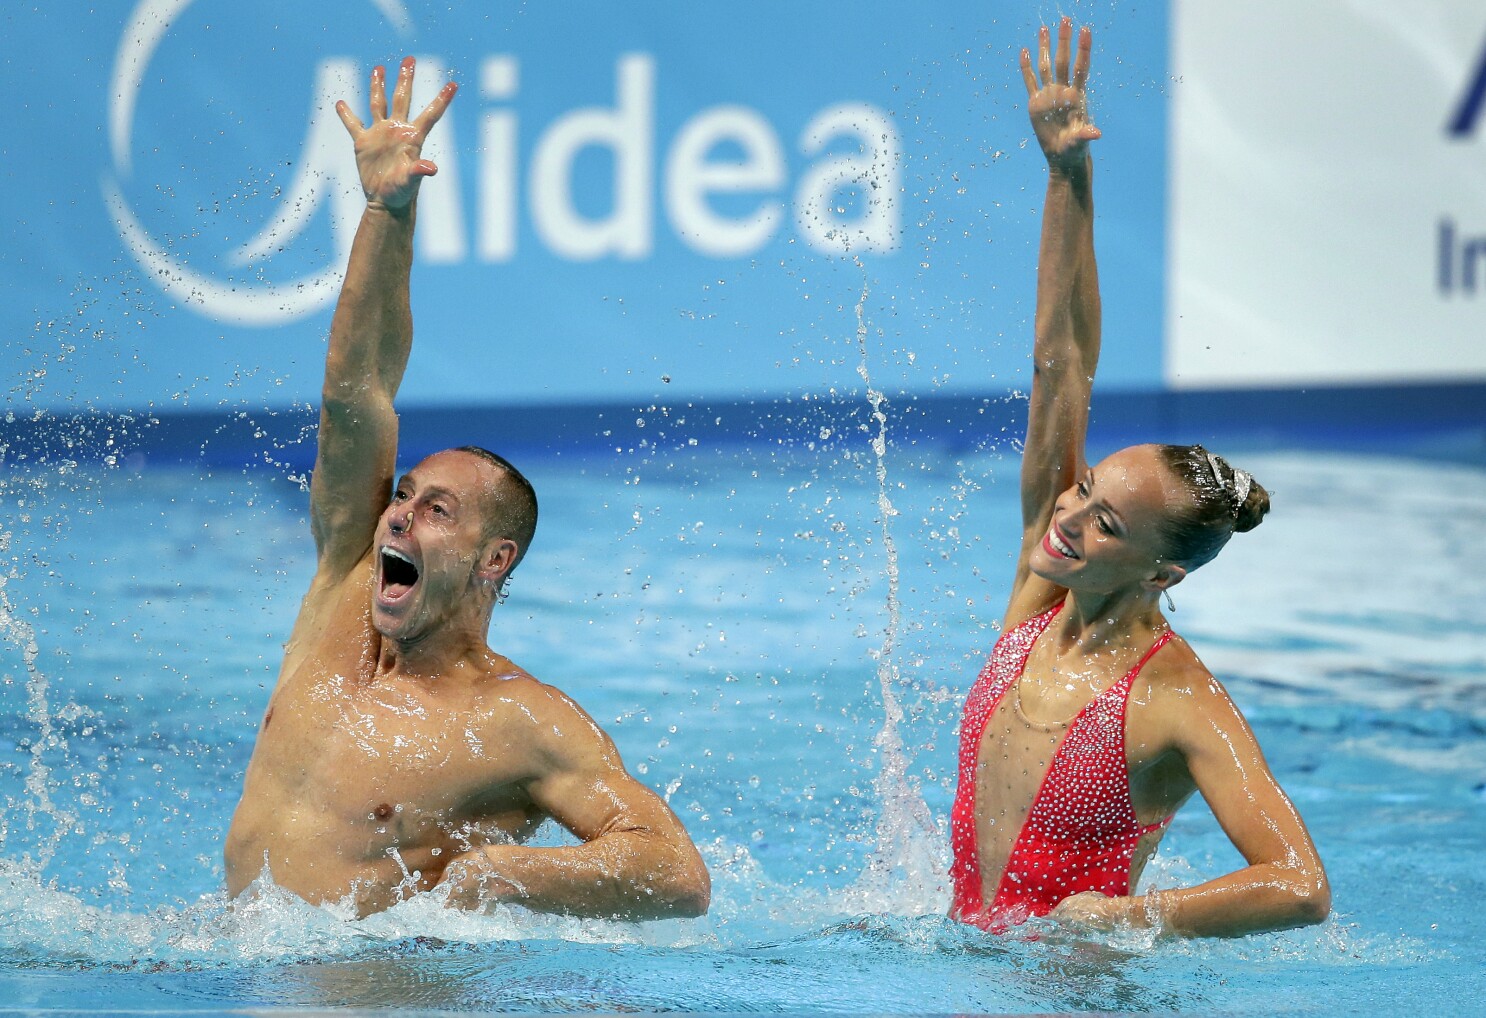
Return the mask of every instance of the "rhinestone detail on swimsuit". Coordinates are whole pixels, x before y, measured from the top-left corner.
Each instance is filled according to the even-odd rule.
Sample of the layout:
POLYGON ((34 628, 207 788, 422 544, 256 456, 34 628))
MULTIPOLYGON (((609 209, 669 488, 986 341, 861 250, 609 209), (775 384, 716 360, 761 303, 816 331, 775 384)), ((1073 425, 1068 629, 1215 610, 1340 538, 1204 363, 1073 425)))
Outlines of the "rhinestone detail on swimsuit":
POLYGON ((1066 896, 1090 890, 1112 895, 1129 894, 1131 863, 1141 836, 1164 827, 1170 818, 1153 825, 1140 825, 1130 800, 1124 736, 1125 712, 1129 691, 1144 664, 1172 637, 1169 631, 1161 635, 1138 663, 1108 689, 1094 697, 1067 725, 1041 725, 1018 720, 1021 725, 1048 732, 1066 728, 1038 787, 989 906, 985 902, 976 824, 976 791, 982 738, 1004 695, 1021 676, 1033 646, 1061 608, 1060 604, 1003 634, 967 698, 961 726, 958 786, 952 816, 954 918, 994 930, 1049 912, 1066 896))

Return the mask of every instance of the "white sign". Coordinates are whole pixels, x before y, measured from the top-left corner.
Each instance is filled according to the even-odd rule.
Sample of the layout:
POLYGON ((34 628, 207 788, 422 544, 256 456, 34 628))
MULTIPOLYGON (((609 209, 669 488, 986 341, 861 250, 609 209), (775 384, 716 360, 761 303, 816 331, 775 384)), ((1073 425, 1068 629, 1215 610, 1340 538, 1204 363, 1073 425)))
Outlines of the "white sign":
POLYGON ((1173 3, 1170 207, 1165 380, 1178 388, 1476 379, 1486 377, 1486 5, 1477 0, 1423 0, 1359 3, 1340 0, 1246 0, 1241 5, 1179 0, 1173 3))

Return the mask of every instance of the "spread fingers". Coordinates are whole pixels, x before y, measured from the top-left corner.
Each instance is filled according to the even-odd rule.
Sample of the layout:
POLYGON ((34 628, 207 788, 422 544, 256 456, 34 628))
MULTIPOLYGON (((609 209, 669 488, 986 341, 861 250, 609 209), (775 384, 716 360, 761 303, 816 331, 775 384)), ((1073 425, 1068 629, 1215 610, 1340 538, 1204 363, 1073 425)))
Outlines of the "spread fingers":
POLYGON ((350 135, 354 138, 364 131, 364 126, 352 111, 345 101, 338 101, 333 108, 350 135))
POLYGON ((1066 85, 1069 81, 1069 71, 1071 44, 1071 20, 1068 16, 1060 20, 1058 28, 1058 43, 1055 61, 1056 65, 1056 83, 1066 85))
POLYGON ((370 87, 370 106, 373 122, 386 119, 387 115, 387 105, 385 89, 385 68, 379 64, 372 71, 370 87))
POLYGON ((441 119, 458 89, 458 84, 449 81, 430 102, 413 123, 422 134, 426 135, 433 126, 441 119))
POLYGON ((406 122, 409 116, 415 64, 414 59, 410 56, 404 58, 399 68, 397 79, 392 98, 391 116, 394 120, 406 122))
POLYGON ((1089 70, 1091 47, 1091 29, 1086 25, 1081 29, 1079 34, 1077 54, 1073 68, 1072 86, 1079 91, 1085 91, 1089 70))

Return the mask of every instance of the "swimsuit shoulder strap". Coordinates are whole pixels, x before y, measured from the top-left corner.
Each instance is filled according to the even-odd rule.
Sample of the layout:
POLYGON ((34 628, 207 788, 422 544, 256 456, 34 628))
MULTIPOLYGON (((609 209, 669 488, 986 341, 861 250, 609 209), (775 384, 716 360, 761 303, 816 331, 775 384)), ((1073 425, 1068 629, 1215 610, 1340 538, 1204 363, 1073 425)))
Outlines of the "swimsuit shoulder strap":
MULTIPOLYGON (((1123 736, 1128 698, 1134 682, 1148 661, 1172 639, 1174 632, 1169 628, 1156 638, 1152 645, 1134 666, 1129 671, 1119 685, 1124 686, 1119 707, 1121 737, 1120 742, 1121 747, 1120 752, 1122 760, 1124 751, 1124 740, 1123 736)), ((1142 836, 1162 830, 1172 821, 1175 814, 1171 814, 1150 824, 1138 824, 1138 833, 1142 836)))
POLYGON ((1066 601, 1059 601, 1041 612, 1031 616, 1016 624, 1007 631, 1007 635, 1018 634, 1028 631, 1032 632, 1033 638, 1042 634, 1065 605, 1066 601))
POLYGON ((1004 632, 993 650, 992 659, 1001 666, 1003 674, 998 677, 1004 680, 1013 680, 1022 673, 1034 645, 1064 606, 1061 601, 1042 612, 1022 621, 1004 632))
MULTIPOLYGON (((1134 682, 1150 659, 1169 642, 1174 634, 1169 628, 1155 639, 1152 644, 1139 660, 1103 695, 1108 695, 1117 691, 1122 703, 1127 698, 1133 686, 1134 682)), ((1123 705, 1120 712, 1123 714, 1123 705)))
POLYGON ((1155 639, 1152 645, 1131 670, 1130 675, 1132 680, 1137 677, 1147 662, 1170 641, 1174 633, 1169 627, 1155 639))
POLYGON ((998 705, 1003 693, 1022 673, 1035 643, 1064 605, 1060 603, 1003 631, 968 695, 963 710, 962 738, 977 742, 985 722, 998 705))

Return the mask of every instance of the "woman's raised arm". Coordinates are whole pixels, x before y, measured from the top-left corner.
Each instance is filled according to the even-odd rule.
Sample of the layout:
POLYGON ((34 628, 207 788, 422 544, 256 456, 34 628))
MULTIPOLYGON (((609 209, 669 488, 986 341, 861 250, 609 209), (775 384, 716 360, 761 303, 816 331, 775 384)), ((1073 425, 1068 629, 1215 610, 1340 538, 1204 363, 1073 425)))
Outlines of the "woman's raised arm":
POLYGON ((1065 17, 1059 24, 1057 55, 1051 53, 1049 29, 1041 28, 1036 71, 1026 48, 1021 52, 1021 69, 1028 92, 1028 111, 1049 172, 1038 263, 1032 388, 1022 470, 1023 539, 1006 620, 1009 626, 1041 611, 1062 596, 1061 589, 1033 575, 1028 568, 1029 555, 1046 534, 1057 498, 1083 472, 1089 398, 1100 346, 1101 313, 1093 241, 1092 163, 1086 144, 1101 134, 1087 117, 1086 90, 1091 44, 1091 31, 1086 27, 1079 32, 1076 56, 1072 56, 1072 22, 1065 17))

